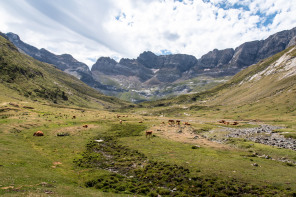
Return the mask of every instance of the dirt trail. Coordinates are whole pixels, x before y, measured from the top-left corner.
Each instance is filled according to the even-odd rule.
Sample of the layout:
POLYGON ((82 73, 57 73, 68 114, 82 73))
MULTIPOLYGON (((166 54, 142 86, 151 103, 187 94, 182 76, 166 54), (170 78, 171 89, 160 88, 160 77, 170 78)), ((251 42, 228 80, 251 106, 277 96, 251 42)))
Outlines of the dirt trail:
POLYGON ((199 135, 194 133, 194 129, 192 126, 188 125, 175 125, 171 126, 166 124, 162 124, 158 126, 154 126, 150 128, 155 134, 155 135, 168 139, 180 142, 194 144, 194 145, 198 145, 204 147, 209 147, 227 150, 233 149, 230 146, 223 144, 218 143, 211 141, 208 140, 199 135))

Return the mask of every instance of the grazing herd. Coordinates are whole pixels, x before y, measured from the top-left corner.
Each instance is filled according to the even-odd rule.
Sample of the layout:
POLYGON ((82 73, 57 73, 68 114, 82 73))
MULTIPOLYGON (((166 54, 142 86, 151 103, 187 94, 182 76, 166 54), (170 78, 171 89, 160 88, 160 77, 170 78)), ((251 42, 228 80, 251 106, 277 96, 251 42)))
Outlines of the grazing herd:
MULTIPOLYGON (((168 121, 168 125, 170 126, 181 125, 181 121, 180 120, 176 120, 170 119, 168 121)), ((232 122, 224 121, 226 120, 221 120, 217 122, 227 125, 237 125, 240 124, 236 121, 232 122)), ((44 133, 42 131, 38 131, 34 133, 33 136, 44 136, 44 133)), ((150 138, 152 135, 153 131, 145 131, 146 138, 150 138)), ((116 117, 118 118, 123 117, 128 117, 128 115, 119 115, 117 113, 116 117)), ((184 125, 190 126, 191 124, 187 122, 184 122, 184 125)), ((84 125, 81 127, 85 128, 88 128, 88 125, 84 125)), ((74 115, 73 114, 72 119, 76 119, 76 116, 74 115)), ((124 122, 120 119, 119 122, 121 124, 124 122)), ((160 123, 163 125, 165 125, 165 122, 160 123)), ((143 123, 143 121, 139 121, 138 123, 143 123)))
POLYGON ((227 125, 237 125, 240 124, 236 121, 232 122, 233 123, 229 122, 228 122, 224 120, 221 120, 217 122, 227 125))

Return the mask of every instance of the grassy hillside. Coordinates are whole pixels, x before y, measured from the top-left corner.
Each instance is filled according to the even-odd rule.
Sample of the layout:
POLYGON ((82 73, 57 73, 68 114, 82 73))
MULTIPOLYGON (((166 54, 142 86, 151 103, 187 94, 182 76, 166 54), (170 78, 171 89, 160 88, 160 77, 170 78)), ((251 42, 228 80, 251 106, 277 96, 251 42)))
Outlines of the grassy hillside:
MULTIPOLYGON (((22 96, 37 101, 44 101, 56 104, 67 105, 74 105, 84 107, 109 108, 127 104, 126 103, 115 98, 109 97, 102 94, 91 88, 74 77, 67 74, 46 63, 42 63, 18 52, 17 48, 14 45, 4 38, 0 36, 0 78, 1 84, 8 88, 17 92, 22 96)), ((0 93, 9 96, 4 90, 0 93)))

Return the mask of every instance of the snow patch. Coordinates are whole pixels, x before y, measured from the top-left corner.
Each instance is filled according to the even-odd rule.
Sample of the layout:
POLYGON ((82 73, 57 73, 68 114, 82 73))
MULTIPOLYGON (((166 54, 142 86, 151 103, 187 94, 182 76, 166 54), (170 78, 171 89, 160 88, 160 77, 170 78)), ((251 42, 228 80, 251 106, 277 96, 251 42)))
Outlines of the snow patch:
POLYGON ((161 69, 151 69, 154 74, 156 73, 161 69))

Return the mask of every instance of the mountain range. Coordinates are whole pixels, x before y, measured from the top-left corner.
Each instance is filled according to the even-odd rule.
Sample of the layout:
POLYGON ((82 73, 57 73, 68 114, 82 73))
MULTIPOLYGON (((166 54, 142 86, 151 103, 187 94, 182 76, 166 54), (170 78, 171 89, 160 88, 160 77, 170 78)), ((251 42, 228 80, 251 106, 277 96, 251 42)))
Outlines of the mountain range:
POLYGON ((156 101, 144 102, 139 105, 145 109, 149 108, 153 109, 153 115, 159 115, 175 113, 176 116, 182 114, 190 116, 190 114, 202 114, 209 117, 221 117, 221 114, 225 114, 224 119, 231 119, 242 120, 246 119, 251 120, 252 118, 259 119, 270 119, 271 116, 274 119, 280 119, 285 116, 296 116, 296 100, 295 96, 296 90, 296 46, 295 44, 274 55, 248 67, 239 72, 226 82, 208 90, 199 93, 182 95, 167 99, 161 99, 156 101))
POLYGON ((231 48, 222 50, 215 49, 209 52, 198 59, 191 55, 182 54, 162 55, 156 55, 150 51, 146 51, 142 53, 135 59, 122 58, 118 63, 109 57, 100 57, 90 70, 87 65, 76 60, 70 54, 56 55, 44 49, 39 49, 23 42, 18 35, 11 33, 6 34, 7 38, 22 52, 36 59, 53 65, 59 69, 78 78, 85 83, 107 95, 116 96, 122 99, 137 102, 156 99, 187 93, 195 93, 212 87, 227 80, 240 71, 291 46, 296 43, 296 28, 279 32, 270 36, 265 40, 246 42, 234 49, 231 48))

